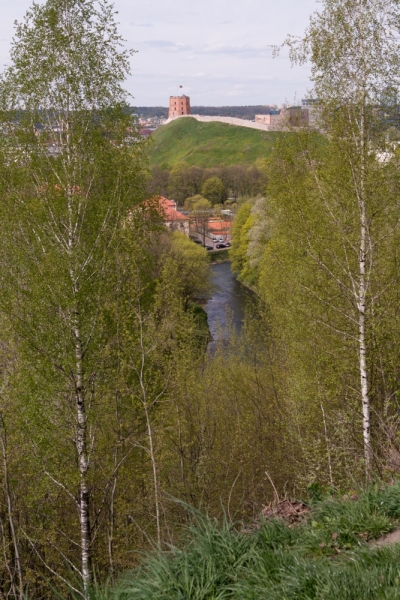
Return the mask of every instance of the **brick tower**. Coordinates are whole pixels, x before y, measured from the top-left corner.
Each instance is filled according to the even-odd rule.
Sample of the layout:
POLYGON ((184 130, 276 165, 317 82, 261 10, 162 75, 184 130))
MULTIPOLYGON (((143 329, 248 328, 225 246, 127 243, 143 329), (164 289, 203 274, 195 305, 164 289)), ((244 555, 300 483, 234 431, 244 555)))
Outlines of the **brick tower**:
POLYGON ((190 98, 185 95, 181 96, 171 96, 169 100, 169 118, 176 117, 184 115, 191 115, 190 104, 190 98))

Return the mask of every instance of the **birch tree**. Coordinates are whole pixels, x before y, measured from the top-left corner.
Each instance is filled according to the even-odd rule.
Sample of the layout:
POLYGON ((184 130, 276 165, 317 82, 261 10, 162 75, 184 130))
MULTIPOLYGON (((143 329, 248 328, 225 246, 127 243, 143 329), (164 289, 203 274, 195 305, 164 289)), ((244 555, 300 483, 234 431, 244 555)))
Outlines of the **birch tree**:
MULTIPOLYGON (((377 214, 376 195, 371 184, 375 172, 379 179, 376 158, 392 151, 387 134, 382 99, 389 88, 396 97, 400 75, 399 45, 400 13, 398 0, 323 0, 321 11, 313 14, 303 39, 289 36, 285 43, 290 46, 290 55, 293 61, 301 64, 310 59, 312 67, 313 92, 319 125, 342 156, 343 164, 349 175, 347 193, 353 205, 349 210, 357 213, 358 232, 356 236, 347 235, 346 215, 338 212, 339 204, 328 195, 326 187, 318 175, 315 163, 308 163, 319 195, 334 228, 341 233, 344 253, 348 252, 341 266, 341 273, 337 283, 353 300, 356 312, 358 350, 359 386, 362 411, 365 466, 369 476, 373 454, 371 435, 371 384, 369 380, 369 355, 368 340, 371 336, 371 316, 373 309, 373 292, 371 283, 375 267, 374 261, 380 241, 393 233, 398 225, 398 220, 388 219, 381 239, 374 237, 374 220, 377 214), (357 270, 350 265, 357 256, 357 270)), ((330 265, 320 256, 313 256, 320 267, 328 273, 330 265)), ((342 182, 338 171, 336 184, 338 199, 342 182)), ((386 198, 381 198, 384 207, 386 198)))
MULTIPOLYGON (((112 333, 103 312, 112 295, 114 261, 118 251, 119 231, 128 211, 141 196, 140 148, 126 102, 127 97, 121 85, 129 70, 129 52, 124 50, 117 30, 112 7, 106 0, 48 0, 44 5, 33 4, 22 23, 17 24, 11 51, 11 65, 3 74, 0 85, 2 130, 1 150, 3 162, 8 165, 3 226, 7 231, 3 245, 3 254, 11 268, 3 277, 2 309, 9 314, 37 378, 43 382, 37 399, 38 407, 49 429, 57 422, 55 414, 65 415, 63 428, 66 445, 71 440, 75 448, 78 488, 76 492, 60 479, 48 472, 54 482, 76 506, 79 529, 80 566, 73 567, 82 578, 83 594, 87 598, 92 577, 92 558, 91 487, 89 473, 94 461, 96 418, 104 393, 107 342, 112 333)), ((59 433, 54 432, 53 444, 59 433)))

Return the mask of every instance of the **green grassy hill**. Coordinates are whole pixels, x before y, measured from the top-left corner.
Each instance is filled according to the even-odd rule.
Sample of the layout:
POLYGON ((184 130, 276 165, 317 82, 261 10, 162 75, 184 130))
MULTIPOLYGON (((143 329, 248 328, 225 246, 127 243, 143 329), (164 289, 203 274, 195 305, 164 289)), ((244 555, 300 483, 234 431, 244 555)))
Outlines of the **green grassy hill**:
POLYGON ((270 154, 276 137, 285 134, 258 130, 216 122, 206 123, 199 122, 192 118, 182 118, 174 121, 157 129, 152 136, 153 144, 150 153, 150 163, 171 167, 182 160, 190 165, 205 167, 228 166, 234 164, 254 164, 257 159, 266 157, 270 154))

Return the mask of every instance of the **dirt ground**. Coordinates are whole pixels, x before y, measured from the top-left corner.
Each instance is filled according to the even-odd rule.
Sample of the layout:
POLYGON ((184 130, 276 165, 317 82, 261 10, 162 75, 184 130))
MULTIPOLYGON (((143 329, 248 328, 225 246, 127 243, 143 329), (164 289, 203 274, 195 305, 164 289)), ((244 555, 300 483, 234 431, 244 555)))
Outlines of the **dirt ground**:
POLYGON ((371 542, 371 545, 379 548, 384 546, 389 545, 396 543, 400 543, 400 528, 399 528, 390 533, 387 534, 371 542))

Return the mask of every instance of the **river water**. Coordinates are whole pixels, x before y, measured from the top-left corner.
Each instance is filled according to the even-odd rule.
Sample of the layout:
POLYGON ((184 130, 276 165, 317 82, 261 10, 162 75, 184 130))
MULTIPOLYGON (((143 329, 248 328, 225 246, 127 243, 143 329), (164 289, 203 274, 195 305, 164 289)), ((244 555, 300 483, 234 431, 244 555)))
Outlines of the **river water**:
POLYGON ((208 350, 211 351, 215 348, 216 342, 220 340, 228 340, 229 336, 229 320, 232 323, 238 332, 242 329, 246 299, 252 294, 249 290, 239 283, 231 271, 231 266, 229 262, 212 265, 211 268, 214 276, 212 280, 213 288, 213 294, 204 307, 208 318, 208 324, 213 341, 209 342, 208 350))

